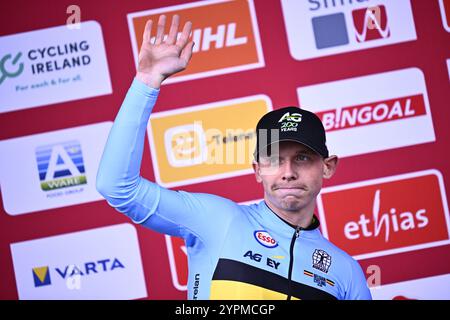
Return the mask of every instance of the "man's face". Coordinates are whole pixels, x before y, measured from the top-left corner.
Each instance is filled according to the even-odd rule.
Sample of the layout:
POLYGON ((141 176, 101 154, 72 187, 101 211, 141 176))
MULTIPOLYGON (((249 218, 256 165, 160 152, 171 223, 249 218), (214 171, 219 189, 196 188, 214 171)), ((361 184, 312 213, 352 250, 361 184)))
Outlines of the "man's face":
POLYGON ((315 206, 315 199, 319 192, 322 186, 323 178, 328 178, 333 174, 337 160, 335 156, 325 159, 309 148, 299 143, 286 141, 280 143, 278 153, 267 156, 261 156, 258 163, 254 163, 254 167, 257 181, 263 183, 266 201, 277 209, 294 212, 304 209, 309 210, 313 210, 315 206))

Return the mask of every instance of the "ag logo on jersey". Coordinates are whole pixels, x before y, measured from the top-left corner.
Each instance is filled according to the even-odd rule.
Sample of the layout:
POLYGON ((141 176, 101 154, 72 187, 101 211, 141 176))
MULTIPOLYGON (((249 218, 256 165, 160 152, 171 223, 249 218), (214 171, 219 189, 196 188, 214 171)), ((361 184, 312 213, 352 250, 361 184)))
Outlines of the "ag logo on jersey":
POLYGON ((272 237, 271 236, 267 231, 263 230, 258 230, 254 232, 254 236, 258 243, 259 243, 263 246, 269 248, 274 248, 278 246, 278 244, 276 240, 272 237))
POLYGON ((312 256, 313 262, 313 268, 317 269, 323 272, 328 273, 329 268, 331 265, 331 261, 332 261, 331 257, 328 253, 323 250, 317 249, 316 248, 312 256))

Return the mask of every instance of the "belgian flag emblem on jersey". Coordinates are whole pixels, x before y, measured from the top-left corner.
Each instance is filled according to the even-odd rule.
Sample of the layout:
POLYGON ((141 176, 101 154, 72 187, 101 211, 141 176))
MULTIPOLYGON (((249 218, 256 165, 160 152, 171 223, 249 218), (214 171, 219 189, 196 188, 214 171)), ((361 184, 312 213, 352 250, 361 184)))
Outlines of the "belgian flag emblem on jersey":
POLYGON ((37 267, 32 269, 33 276, 34 282, 35 287, 45 286, 46 285, 50 285, 51 283, 50 275, 48 266, 43 266, 45 267, 37 267))

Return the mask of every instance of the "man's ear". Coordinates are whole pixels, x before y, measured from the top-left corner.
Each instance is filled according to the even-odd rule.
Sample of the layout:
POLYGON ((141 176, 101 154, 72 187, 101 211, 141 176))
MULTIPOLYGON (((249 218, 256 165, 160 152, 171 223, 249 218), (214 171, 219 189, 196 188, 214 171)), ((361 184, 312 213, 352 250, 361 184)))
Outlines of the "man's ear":
POLYGON ((327 179, 331 178, 334 174, 336 170, 338 162, 338 157, 335 155, 333 155, 329 157, 324 159, 324 166, 323 177, 327 179))
POLYGON ((256 180, 259 183, 263 182, 262 181, 260 174, 260 167, 258 162, 254 161, 252 163, 253 170, 254 169, 256 180))

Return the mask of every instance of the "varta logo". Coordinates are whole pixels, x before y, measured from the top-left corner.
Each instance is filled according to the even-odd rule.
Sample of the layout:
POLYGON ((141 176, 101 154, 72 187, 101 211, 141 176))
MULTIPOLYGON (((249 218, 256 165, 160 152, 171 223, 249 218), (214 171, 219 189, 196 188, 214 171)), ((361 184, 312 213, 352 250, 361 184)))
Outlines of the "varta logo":
POLYGON ((68 265, 62 268, 55 268, 55 271, 64 279, 76 275, 86 276, 88 275, 97 274, 101 272, 107 272, 112 271, 117 268, 125 268, 123 264, 116 258, 112 259, 114 260, 109 259, 99 260, 95 262, 87 262, 80 266, 72 265, 68 265))
MULTIPOLYGON (((87 276, 100 273, 113 271, 118 268, 125 269, 124 265, 117 257, 112 259, 106 259, 95 261, 85 263, 77 266, 73 264, 67 265, 63 267, 55 267, 54 271, 64 280, 74 276, 87 276)), ((38 287, 47 285, 51 285, 50 271, 48 265, 43 267, 37 267, 32 269, 35 287, 38 287)))
POLYGON ((299 113, 292 113, 292 115, 288 112, 286 112, 280 119, 278 122, 287 121, 301 122, 302 118, 302 115, 299 113))
POLYGON ((50 285, 51 283, 50 275, 48 266, 43 266, 45 267, 37 267, 32 269, 32 271, 34 282, 35 287, 45 286, 46 285, 50 285))

